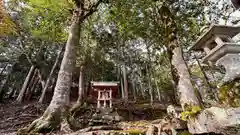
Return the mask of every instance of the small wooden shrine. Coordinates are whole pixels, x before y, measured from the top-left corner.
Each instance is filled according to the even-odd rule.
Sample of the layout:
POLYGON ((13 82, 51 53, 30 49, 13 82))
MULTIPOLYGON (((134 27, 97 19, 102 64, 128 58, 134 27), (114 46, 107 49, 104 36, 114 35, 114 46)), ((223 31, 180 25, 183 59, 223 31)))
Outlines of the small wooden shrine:
POLYGON ((206 63, 208 62, 216 64, 217 66, 222 65, 226 69, 226 73, 224 78, 223 81, 226 82, 230 81, 236 78, 240 77, 240 54, 239 56, 240 50, 240 44, 233 41, 232 38, 237 35, 240 31, 240 26, 235 26, 215 25, 211 25, 209 29, 202 35, 190 49, 191 50, 198 50, 202 51, 203 50, 206 54, 207 55, 203 58, 203 62, 206 63))
POLYGON ((96 96, 97 94, 97 108, 112 108, 112 101, 114 97, 115 99, 119 86, 119 82, 91 82, 91 86, 94 93, 92 94, 96 96))

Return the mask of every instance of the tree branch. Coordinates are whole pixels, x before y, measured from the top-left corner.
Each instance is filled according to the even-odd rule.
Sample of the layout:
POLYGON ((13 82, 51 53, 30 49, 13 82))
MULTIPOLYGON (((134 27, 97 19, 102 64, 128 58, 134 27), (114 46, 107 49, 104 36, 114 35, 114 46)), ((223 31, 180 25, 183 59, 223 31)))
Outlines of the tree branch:
POLYGON ((102 0, 99 0, 89 8, 86 10, 84 11, 86 12, 82 18, 80 19, 83 20, 85 19, 92 14, 97 11, 98 6, 101 4, 102 0))

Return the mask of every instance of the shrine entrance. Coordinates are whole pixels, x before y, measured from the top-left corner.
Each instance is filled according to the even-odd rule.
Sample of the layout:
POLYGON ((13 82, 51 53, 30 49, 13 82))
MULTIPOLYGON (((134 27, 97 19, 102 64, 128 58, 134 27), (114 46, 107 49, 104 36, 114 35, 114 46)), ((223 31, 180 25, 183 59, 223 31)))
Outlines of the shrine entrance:
POLYGON ((92 90, 95 92, 93 93, 97 93, 97 107, 98 109, 105 108, 112 108, 113 104, 113 98, 117 97, 116 96, 117 90, 118 92, 119 82, 91 82, 92 90))

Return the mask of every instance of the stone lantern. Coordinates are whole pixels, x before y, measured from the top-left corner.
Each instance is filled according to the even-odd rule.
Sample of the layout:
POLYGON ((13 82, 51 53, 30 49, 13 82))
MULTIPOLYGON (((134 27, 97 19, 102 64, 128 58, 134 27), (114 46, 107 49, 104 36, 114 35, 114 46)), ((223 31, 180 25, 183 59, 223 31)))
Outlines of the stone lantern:
POLYGON ((240 44, 233 41, 232 38, 237 35, 240 31, 240 26, 235 26, 215 25, 211 25, 209 29, 202 35, 190 49, 190 50, 194 50, 199 51, 197 50, 203 51, 207 54, 206 55, 203 59, 203 63, 205 63, 209 62, 214 64, 217 66, 221 66, 221 65, 225 68, 226 72, 226 73, 223 79, 223 82, 228 82, 240 77, 240 44))
MULTIPOLYGON (((202 35, 190 49, 190 50, 203 51, 207 54, 203 59, 203 63, 209 62, 218 66, 221 65, 225 67, 226 73, 224 77, 223 82, 224 83, 228 82, 240 77, 240 44, 233 41, 232 38, 237 35, 240 31, 240 26, 233 26, 215 25, 211 25, 209 29, 202 35)), ((206 108, 201 111, 197 116, 188 120, 188 128, 190 133, 195 134, 202 134, 211 133, 231 135, 240 135, 240 129, 239 131, 240 123, 240 107, 234 108, 209 107, 211 108, 206 108)))

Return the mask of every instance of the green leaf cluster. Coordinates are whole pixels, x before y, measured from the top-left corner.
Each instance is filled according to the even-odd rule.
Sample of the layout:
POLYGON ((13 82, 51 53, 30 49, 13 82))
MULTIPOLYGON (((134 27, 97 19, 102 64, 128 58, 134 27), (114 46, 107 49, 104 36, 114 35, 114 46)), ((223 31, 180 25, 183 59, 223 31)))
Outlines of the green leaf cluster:
POLYGON ((194 118, 201 112, 201 108, 198 106, 190 106, 186 108, 186 110, 181 113, 181 119, 185 121, 190 120, 188 119, 194 118))

